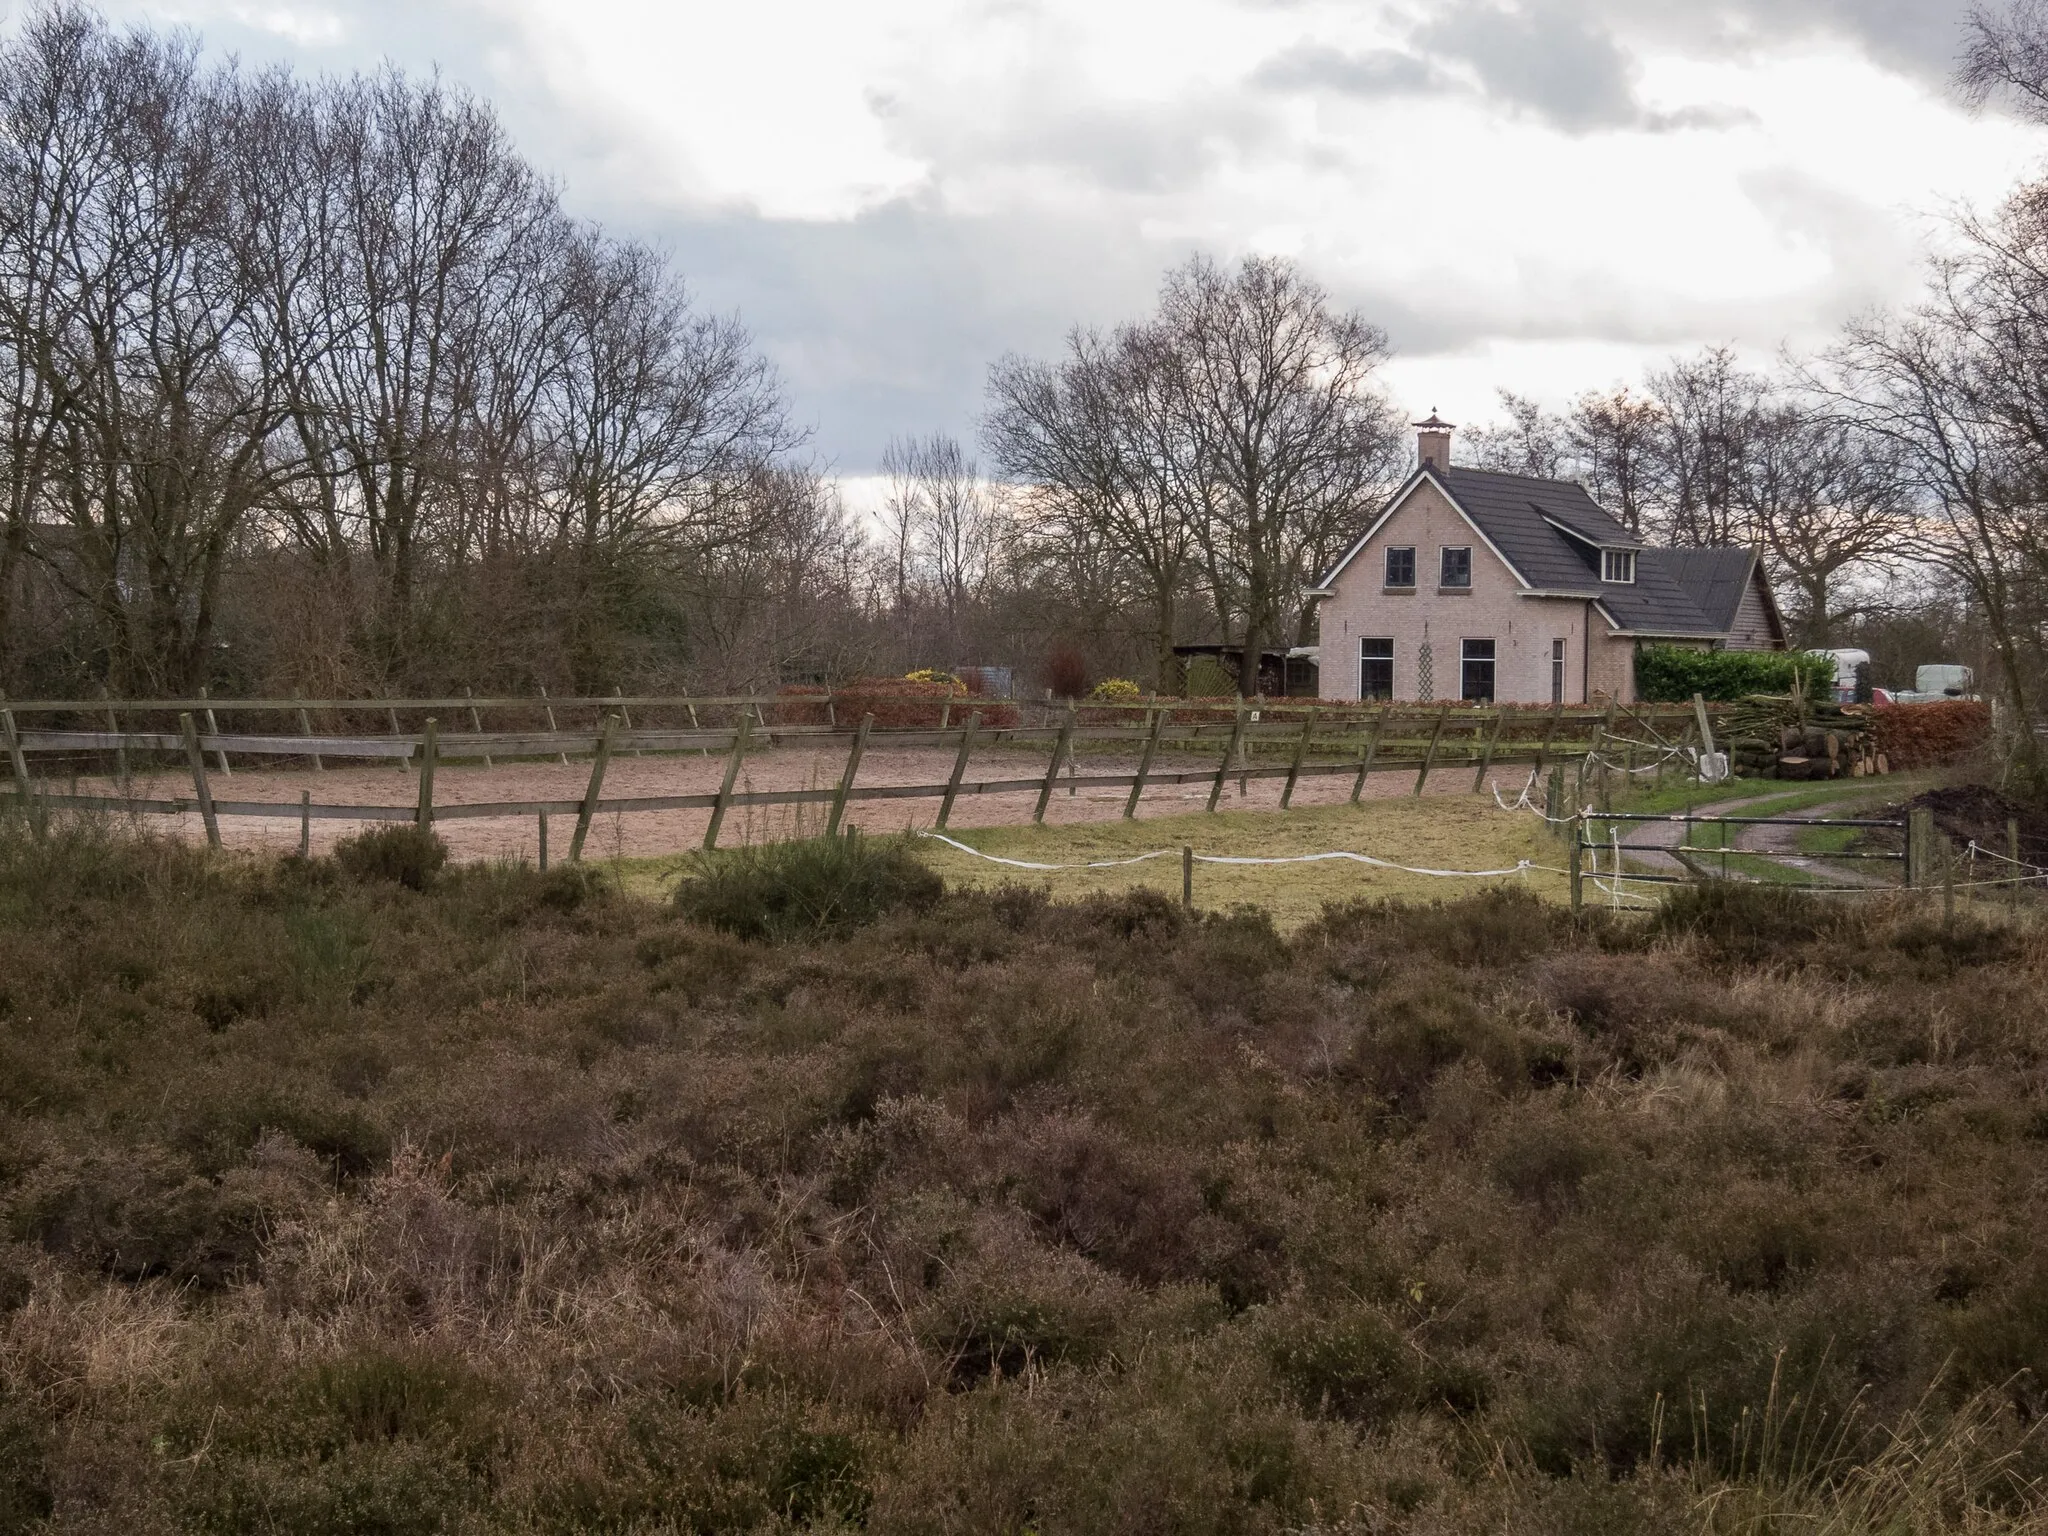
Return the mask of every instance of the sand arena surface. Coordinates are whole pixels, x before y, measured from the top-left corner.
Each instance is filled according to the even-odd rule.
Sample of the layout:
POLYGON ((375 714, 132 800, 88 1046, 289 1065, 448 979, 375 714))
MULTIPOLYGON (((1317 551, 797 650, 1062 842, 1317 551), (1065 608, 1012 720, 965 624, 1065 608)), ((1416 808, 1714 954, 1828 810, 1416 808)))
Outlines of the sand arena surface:
MULTIPOLYGON (((417 773, 401 765, 236 768, 224 777, 209 759, 209 784, 216 799, 296 804, 305 790, 316 804, 416 805, 417 773)), ((495 765, 441 762, 435 774, 435 804, 581 799, 590 778, 590 762, 573 759, 495 765)), ((701 846, 709 810, 603 813, 592 823, 585 858, 656 856, 701 846)), ((717 793, 725 769, 723 755, 619 753, 608 764, 603 798, 717 793)), ((843 745, 820 750, 793 745, 748 757, 737 789, 828 789, 837 784, 847 756, 843 745)), ((538 837, 536 817, 444 820, 436 825, 456 859, 536 858, 538 837)), ((869 742, 856 785, 945 784, 956 754, 947 748, 890 746, 869 742)), ((732 807, 722 825, 721 846, 822 830, 829 807, 818 804, 799 807, 732 807)), ((940 804, 938 788, 928 797, 849 802, 845 820, 872 833, 933 826, 940 804)), ((1036 791, 960 795, 950 820, 955 829, 1029 823, 1036 791)), ((1119 818, 1128 788, 1069 788, 1062 782, 1047 805, 1047 823, 1070 824, 1119 818)), ((296 848, 300 822, 293 818, 222 815, 222 841, 232 849, 296 848)), ((1045 772, 1047 752, 992 747, 975 753, 966 780, 1031 778, 1045 772)), ((1138 817, 1186 814, 1206 805, 1209 785, 1148 785, 1138 817)), ((159 763, 134 773, 134 794, 148 798, 192 798, 192 779, 182 768, 159 763)), ((1219 810, 1278 809, 1283 779, 1228 781, 1219 810)), ((1352 774, 1302 778, 1292 799, 1295 806, 1338 805, 1349 799, 1352 774)), ((1373 773, 1363 792, 1374 799, 1407 795, 1415 785, 1413 765, 1373 773)), ((1427 794, 1469 795, 1472 765, 1452 762, 1432 774, 1427 794)), ((311 822, 312 849, 319 854, 367 823, 318 817, 311 822)), ((1137 756, 1085 754, 1078 760, 1081 774, 1135 773, 1137 756)), ((1153 772, 1213 771, 1217 756, 1160 753, 1153 772)), ((575 818, 559 811, 549 818, 550 859, 565 857, 575 818)), ((197 813, 146 818, 193 841, 205 835, 197 813)), ((1511 798, 1529 770, 1506 764, 1493 776, 1511 798)), ((77 793, 119 794, 111 777, 75 780, 77 793)), ((51 790, 69 790, 74 781, 49 779, 51 790)))

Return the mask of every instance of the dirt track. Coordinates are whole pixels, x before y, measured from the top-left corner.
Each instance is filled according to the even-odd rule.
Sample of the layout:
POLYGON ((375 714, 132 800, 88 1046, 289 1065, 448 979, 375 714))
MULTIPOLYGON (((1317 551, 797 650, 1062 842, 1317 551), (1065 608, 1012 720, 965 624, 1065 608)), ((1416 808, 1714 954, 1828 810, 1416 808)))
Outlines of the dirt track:
MULTIPOLYGON (((216 799, 296 804, 303 789, 318 803, 411 806, 417 802, 417 776, 401 766, 235 770, 231 777, 210 776, 216 799)), ((581 798, 589 778, 588 761, 535 762, 489 767, 441 763, 435 777, 436 805, 581 798)), ((701 810, 605 814, 593 825, 585 857, 650 856, 699 847, 710 813, 701 810)), ((609 765, 603 789, 605 798, 716 793, 724 770, 717 755, 621 755, 609 765)), ((538 850, 535 817, 441 821, 437 827, 458 859, 533 858, 538 850)), ((791 747, 749 759, 739 787, 757 790, 830 788, 844 767, 843 749, 817 753, 791 747)), ((859 785, 942 784, 951 771, 954 753, 942 749, 869 747, 862 762, 859 785)), ((723 825, 721 844, 772 839, 823 825, 825 806, 732 809, 723 825)), ((878 833, 933 825, 939 803, 933 797, 850 803, 847 821, 878 833)), ((961 795, 950 822, 955 827, 1016 825, 1030 821, 1036 793, 961 795)), ((1099 821, 1119 817, 1129 791, 1120 788, 1068 789, 1062 784, 1047 806, 1048 823, 1099 821)), ((222 816, 223 842, 238 849, 296 847, 300 831, 296 818, 222 816)), ((1023 778, 1043 773, 1046 755, 994 749, 975 755, 967 779, 1023 778)), ((1148 787, 1139 816, 1182 814, 1206 804, 1208 784, 1148 787)), ((1237 779, 1229 781, 1220 809, 1277 809, 1282 788, 1278 778, 1250 781, 1241 796, 1237 779)), ((1349 798, 1352 775, 1302 778, 1292 800, 1298 806, 1339 804, 1349 798)), ((184 772, 160 767, 133 780, 140 797, 191 798, 192 782, 184 772)), ((1364 792, 1375 799, 1406 795, 1414 786, 1413 765, 1371 775, 1364 792)), ((1471 766, 1452 763, 1431 776, 1428 795, 1469 795, 1471 766)), ((314 819, 311 834, 316 854, 360 827, 352 820, 314 819)), ((1079 763, 1083 773, 1135 773, 1136 759, 1088 756, 1079 763)), ((197 814, 148 819, 194 841, 204 835, 197 814)), ((1169 759, 1162 754, 1153 767, 1160 774, 1213 768, 1215 757, 1169 759)), ((566 853, 572 818, 556 814, 550 824, 551 857, 566 853)), ((1528 772, 1526 768, 1502 767, 1493 777, 1511 796, 1528 772)), ((113 780, 78 780, 81 793, 118 794, 113 780)))

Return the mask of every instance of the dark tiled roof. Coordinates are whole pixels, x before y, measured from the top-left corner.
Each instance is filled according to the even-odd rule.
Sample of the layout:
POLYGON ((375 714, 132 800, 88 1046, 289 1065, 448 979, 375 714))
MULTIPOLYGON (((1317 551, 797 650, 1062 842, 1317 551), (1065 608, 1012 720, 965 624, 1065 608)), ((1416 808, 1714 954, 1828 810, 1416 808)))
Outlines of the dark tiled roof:
POLYGON ((1664 568, 1710 623, 1723 632, 1733 628, 1756 555, 1749 548, 1733 546, 1695 549, 1662 549, 1645 551, 1641 560, 1653 560, 1664 568))
POLYGON ((1455 467, 1440 473, 1454 499, 1516 570, 1536 589, 1596 596, 1621 629, 1660 634, 1708 636, 1725 633, 1732 622, 1718 622, 1701 608, 1664 559, 1674 551, 1641 550, 1634 584, 1610 584, 1599 579, 1597 546, 1640 547, 1640 540, 1597 504, 1579 483, 1455 467), (1558 531, 1560 524, 1586 542, 1580 543, 1558 531))

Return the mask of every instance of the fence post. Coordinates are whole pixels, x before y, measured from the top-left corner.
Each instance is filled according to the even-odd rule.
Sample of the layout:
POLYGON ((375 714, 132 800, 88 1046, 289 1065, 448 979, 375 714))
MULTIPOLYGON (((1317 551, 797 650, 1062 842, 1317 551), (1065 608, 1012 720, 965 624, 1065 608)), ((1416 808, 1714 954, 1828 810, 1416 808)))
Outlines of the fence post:
MULTIPOLYGON (((686 701, 686 707, 688 711, 693 731, 701 730, 701 724, 693 702, 686 701)), ((708 747, 700 747, 700 756, 708 757, 708 747)))
POLYGON ((1193 855, 1191 845, 1184 844, 1182 848, 1182 894, 1184 911, 1191 913, 1193 909, 1192 894, 1193 855))
MULTIPOLYGON (((629 732, 633 729, 630 713, 625 702, 625 696, 622 689, 615 684, 615 696, 618 701, 622 729, 629 732)), ((631 749, 631 755, 637 758, 643 755, 641 749, 636 747, 631 749)))
POLYGON ((721 785, 707 828, 703 845, 705 851, 715 849, 722 823, 732 797, 751 732, 751 717, 742 710, 734 735, 721 785))
POLYGON ((300 800, 300 832, 299 855, 302 859, 310 858, 310 791, 302 789, 300 800))
MULTIPOLYGON (((473 732, 480 737, 483 733, 479 713, 474 703, 473 689, 465 684, 465 697, 470 701, 468 709, 471 719, 473 732)), ((487 769, 493 766, 491 756, 487 753, 482 756, 487 769)))
POLYGON ((1215 811, 1233 761, 1237 754, 1245 724, 1245 710, 1241 697, 1236 708, 1232 732, 1213 781, 1206 808, 1209 813, 1215 811))
POLYGON ((1584 817, 1582 812, 1574 815, 1570 824, 1571 840, 1568 863, 1571 909, 1575 914, 1581 911, 1583 906, 1583 876, 1582 872, 1584 817))
POLYGON ((1075 727, 1076 709, 1074 702, 1069 700, 1067 707, 1033 814, 1033 824, 1042 824, 1049 800, 1054 788, 1060 765, 1071 749, 1071 738, 1075 727))
POLYGON ((1355 805, 1359 803, 1364 785, 1372 769, 1384 730, 1393 707, 1391 700, 1381 705, 1365 746, 1350 797, 1350 803, 1355 805))
POLYGON ((1943 882, 1943 919, 1945 927, 1952 928, 1954 921, 1957 852, 1952 844, 1945 836, 1940 842, 1943 882))
POLYGON ((1134 820, 1164 726, 1171 709, 1161 707, 1152 712, 1152 723, 1142 750, 1136 776, 1123 813, 1123 819, 1134 820))
POLYGON ((618 722, 617 714, 607 714, 597 741, 592 771, 579 811, 569 851, 570 863, 580 862, 584 845, 600 799, 602 784, 614 743, 618 722))
POLYGON ((1535 765, 1539 774, 1545 766, 1565 707, 1561 699, 1555 702, 1538 750, 1535 765))
MULTIPOLYGON (((132 794, 130 763, 118 716, 110 705, 105 712, 109 730, 116 735, 117 772, 124 797, 132 794)), ((104 700, 107 696, 106 687, 101 684, 100 693, 104 700)))
MULTIPOLYGON (((866 741, 873 722, 873 713, 865 713, 856 731, 847 763, 833 800, 825 835, 829 838, 839 834, 846 804, 860 766, 866 741)), ((1045 794, 1049 794, 1051 775, 1049 771, 1046 790, 1041 794, 1040 805, 1041 815, 1044 807, 1045 794)))
MULTIPOLYGON (((391 734, 395 739, 402 735, 394 707, 387 704, 387 715, 391 734)), ((405 771, 410 765, 410 752, 405 758, 400 760, 401 771, 405 771)))
POLYGON ((1311 708, 1304 723, 1302 733, 1297 742, 1283 790, 1279 808, 1284 811, 1288 809, 1310 742, 1319 710, 1311 708))
MULTIPOLYGON (((309 737, 313 736, 309 712, 301 705, 297 711, 302 736, 309 737)), ((325 771, 321 756, 314 752, 309 752, 315 772, 325 771)), ((294 689, 294 698, 298 698, 298 691, 294 689)))
POLYGON ((1426 780, 1431 770, 1441 736, 1448 718, 1449 702, 1445 701, 1441 708, 1427 747, 1412 793, 1416 796, 1422 795, 1426 780))
POLYGON ((218 849, 221 845, 218 823, 207 779, 204 757, 199 744, 197 728, 192 715, 188 712, 179 716, 186 754, 193 778, 197 798, 209 846, 218 849))
POLYGON ((1547 784, 1545 817, 1554 824, 1559 819, 1564 795, 1564 772, 1561 764, 1552 768, 1547 784))
MULTIPOLYGON (((559 729, 546 686, 541 686, 539 690, 542 701, 548 731, 551 736, 558 734, 559 729)), ((568 760, 565 751, 558 751, 558 762, 566 767, 568 760)), ((695 722, 693 713, 693 727, 695 722)))
POLYGON ((538 865, 540 872, 545 873, 548 867, 548 845, 549 813, 544 807, 538 813, 537 843, 538 865))
POLYGON ((29 787, 29 778, 24 751, 21 746, 12 711, 0 707, 0 737, 3 737, 13 774, 22 793, 25 797, 29 787))
POLYGON ((1929 885, 1929 878, 1933 872, 1929 866, 1929 855, 1933 849, 1933 812, 1923 805, 1916 805, 1907 814, 1907 885, 1916 889, 1929 885))
POLYGON ((431 827, 433 820, 433 800, 434 780, 438 754, 438 723, 432 716, 424 722, 418 805, 415 823, 421 827, 431 827))
MULTIPOLYGON (((227 753, 224 748, 216 747, 217 764, 224 777, 231 776, 232 771, 227 753)), ((215 712, 210 705, 204 710, 207 734, 218 736, 219 732, 215 712)), ((205 701, 208 697, 208 687, 202 684, 199 690, 200 698, 205 701)))
POLYGON ((937 817, 936 830, 943 831, 947 826, 981 721, 981 713, 977 710, 971 713, 969 721, 963 729, 959 748, 937 817))
POLYGON ((1480 793, 1485 787, 1486 776, 1489 772, 1498 741, 1504 729, 1511 705, 1503 704, 1498 706, 1495 721, 1486 738, 1480 763, 1475 776, 1474 793, 1480 793))

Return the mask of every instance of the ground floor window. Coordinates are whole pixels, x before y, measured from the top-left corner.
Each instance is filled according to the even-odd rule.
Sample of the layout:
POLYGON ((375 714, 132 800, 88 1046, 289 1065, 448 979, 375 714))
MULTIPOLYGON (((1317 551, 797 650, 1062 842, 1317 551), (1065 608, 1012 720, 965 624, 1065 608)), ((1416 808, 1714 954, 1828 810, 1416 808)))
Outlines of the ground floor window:
POLYGON ((1491 639, 1467 639, 1462 642, 1462 698, 1467 701, 1491 703, 1495 695, 1495 641, 1491 639))
POLYGON ((1565 698, 1567 640, 1559 638, 1553 640, 1551 650, 1551 691, 1553 703, 1563 703, 1565 698))
POLYGON ((1367 637, 1360 641, 1360 698, 1366 700, 1387 700, 1393 697, 1394 675, 1394 642, 1391 637, 1379 638, 1367 637))

